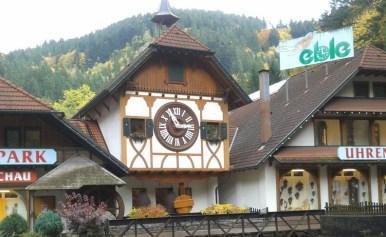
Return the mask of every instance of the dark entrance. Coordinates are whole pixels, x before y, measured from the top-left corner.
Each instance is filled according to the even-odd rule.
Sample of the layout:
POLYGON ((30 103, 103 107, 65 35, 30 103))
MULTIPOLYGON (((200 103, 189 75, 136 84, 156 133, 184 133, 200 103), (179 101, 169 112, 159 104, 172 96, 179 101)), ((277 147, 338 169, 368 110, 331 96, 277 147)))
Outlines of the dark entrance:
POLYGON ((359 182, 357 178, 353 177, 349 180, 348 185, 349 204, 351 205, 355 205, 359 204, 359 182))

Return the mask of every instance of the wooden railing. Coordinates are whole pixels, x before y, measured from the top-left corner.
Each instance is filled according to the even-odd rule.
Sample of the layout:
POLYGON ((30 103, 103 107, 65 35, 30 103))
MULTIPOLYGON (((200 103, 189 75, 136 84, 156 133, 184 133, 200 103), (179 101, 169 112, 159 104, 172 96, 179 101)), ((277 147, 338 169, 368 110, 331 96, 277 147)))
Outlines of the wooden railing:
POLYGON ((147 237, 166 236, 170 237, 191 236, 224 236, 231 235, 244 236, 249 235, 258 236, 262 236, 267 233, 280 234, 286 236, 299 236, 299 232, 304 236, 316 236, 320 230, 320 216, 324 214, 324 210, 312 210, 309 211, 273 212, 261 213, 261 212, 237 214, 215 215, 204 215, 198 214, 171 216, 162 218, 130 219, 114 220, 108 222, 106 226, 106 236, 122 236, 147 237))
POLYGON ((328 215, 386 215, 386 204, 381 203, 369 202, 360 202, 362 203, 347 205, 342 205, 330 204, 326 203, 326 207, 325 207, 327 216, 328 215))

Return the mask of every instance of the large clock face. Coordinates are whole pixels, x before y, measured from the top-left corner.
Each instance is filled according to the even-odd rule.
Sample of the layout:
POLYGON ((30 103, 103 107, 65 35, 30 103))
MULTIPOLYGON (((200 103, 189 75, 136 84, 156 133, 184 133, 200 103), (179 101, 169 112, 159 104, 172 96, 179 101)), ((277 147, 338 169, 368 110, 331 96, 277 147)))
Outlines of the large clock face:
POLYGON ((170 150, 177 151, 182 151, 187 149, 193 145, 196 140, 198 136, 199 130, 199 124, 197 118, 194 113, 189 107, 184 104, 176 102, 172 102, 166 104, 159 109, 155 116, 154 122, 155 130, 155 134, 160 143, 164 146, 170 150))

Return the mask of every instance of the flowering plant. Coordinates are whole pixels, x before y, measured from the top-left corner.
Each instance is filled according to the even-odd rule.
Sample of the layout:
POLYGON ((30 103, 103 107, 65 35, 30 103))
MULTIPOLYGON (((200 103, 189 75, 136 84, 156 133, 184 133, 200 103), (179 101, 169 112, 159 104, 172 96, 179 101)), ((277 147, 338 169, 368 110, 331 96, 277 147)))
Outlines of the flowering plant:
POLYGON ((80 236, 99 236, 103 231, 104 223, 103 216, 106 212, 107 206, 102 202, 97 205, 95 202, 94 197, 80 194, 81 193, 74 193, 70 194, 65 194, 65 201, 61 204, 61 208, 59 209, 59 213, 67 222, 69 230, 76 234, 80 236))

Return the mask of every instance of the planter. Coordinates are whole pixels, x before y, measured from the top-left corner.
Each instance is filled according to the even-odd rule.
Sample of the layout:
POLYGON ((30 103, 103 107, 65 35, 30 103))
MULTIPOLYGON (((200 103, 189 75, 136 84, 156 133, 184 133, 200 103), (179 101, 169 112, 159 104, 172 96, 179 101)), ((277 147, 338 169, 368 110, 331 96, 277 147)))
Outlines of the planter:
POLYGON ((185 214, 190 213, 194 204, 194 202, 191 196, 187 195, 181 195, 176 198, 174 202, 174 208, 175 208, 177 213, 180 214, 185 214))

